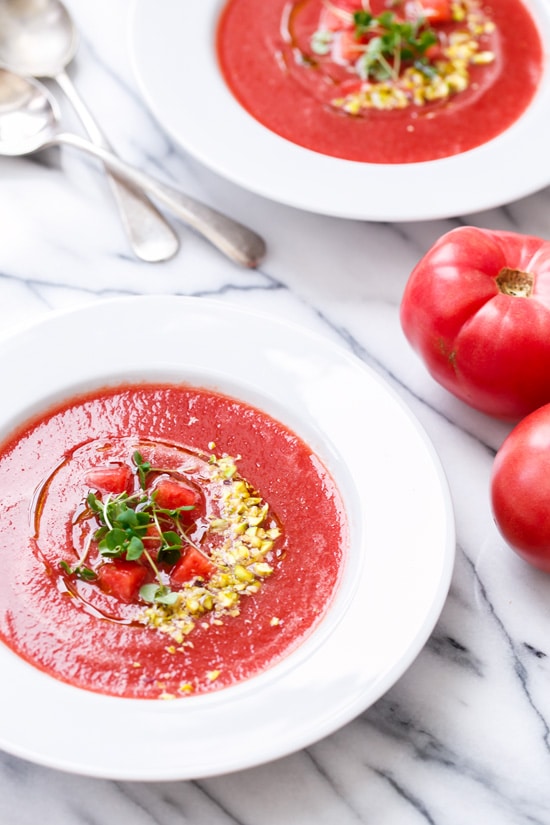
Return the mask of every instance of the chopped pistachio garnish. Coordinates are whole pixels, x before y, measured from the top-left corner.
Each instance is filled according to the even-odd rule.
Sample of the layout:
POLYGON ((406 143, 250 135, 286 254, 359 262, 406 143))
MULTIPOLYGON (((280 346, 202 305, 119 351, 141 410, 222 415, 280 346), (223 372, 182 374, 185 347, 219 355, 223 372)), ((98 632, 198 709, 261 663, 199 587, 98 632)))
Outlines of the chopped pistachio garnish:
POLYGON ((217 679, 220 676, 221 672, 220 670, 212 670, 207 673, 207 677, 209 681, 213 681, 217 679))
POLYGON ((239 616, 239 598, 259 592, 263 579, 273 574, 273 567, 266 558, 270 556, 276 539, 281 535, 280 529, 272 519, 268 521, 269 507, 251 487, 249 483, 238 475, 236 463, 238 459, 227 456, 218 457, 211 455, 208 462, 210 481, 216 491, 219 513, 210 519, 207 533, 216 539, 209 559, 217 568, 207 582, 198 577, 186 583, 175 594, 173 604, 156 603, 146 608, 141 615, 141 621, 167 634, 178 644, 182 644, 186 636, 191 633, 199 621, 203 627, 222 623, 222 616, 239 616), (204 622, 208 613, 209 622, 204 622))

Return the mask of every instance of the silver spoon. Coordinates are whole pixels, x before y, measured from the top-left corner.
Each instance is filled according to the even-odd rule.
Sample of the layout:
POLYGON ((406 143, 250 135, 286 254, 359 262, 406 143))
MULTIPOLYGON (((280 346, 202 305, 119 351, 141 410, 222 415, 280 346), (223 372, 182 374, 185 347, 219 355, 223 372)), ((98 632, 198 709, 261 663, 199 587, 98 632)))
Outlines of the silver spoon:
POLYGON ((46 87, 37 80, 22 77, 10 71, 0 68, 0 155, 21 156, 33 153, 53 145, 67 145, 81 150, 99 159, 114 174, 138 189, 147 191, 153 198, 168 207, 175 215, 202 235, 235 262, 248 267, 256 267, 264 257, 266 249, 263 239, 253 231, 151 176, 146 174, 109 152, 78 135, 61 131, 59 124, 60 113, 56 101, 46 87))
MULTIPOLYGON (((69 99, 92 141, 109 152, 112 148, 78 93, 65 69, 75 55, 78 40, 74 24, 64 5, 58 0, 0 0, 0 64, 22 75, 54 79, 69 99)), ((161 261, 172 257, 179 249, 179 239, 164 217, 144 194, 108 173, 108 179, 132 248, 138 257, 148 262, 161 261)))

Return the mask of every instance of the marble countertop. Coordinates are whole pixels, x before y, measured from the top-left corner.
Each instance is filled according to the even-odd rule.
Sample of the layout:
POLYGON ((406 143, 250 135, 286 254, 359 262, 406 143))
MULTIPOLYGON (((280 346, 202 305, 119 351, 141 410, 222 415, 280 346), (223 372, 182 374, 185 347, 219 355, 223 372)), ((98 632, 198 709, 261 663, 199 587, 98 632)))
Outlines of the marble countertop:
MULTIPOLYGON (((399 300, 411 269, 438 236, 463 223, 550 237, 550 190, 546 190, 501 208, 448 220, 392 224, 342 220, 310 214, 264 200, 221 179, 188 156, 165 135, 142 102, 132 70, 129 43, 130 2, 71 0, 68 5, 81 31, 81 43, 70 74, 120 154, 143 169, 179 184, 185 191, 252 226, 268 240, 269 253, 258 270, 245 270, 231 263, 200 237, 180 225, 181 252, 169 262, 150 265, 133 258, 98 164, 69 149, 51 150, 32 159, 0 159, 0 301, 4 333, 54 312, 115 296, 154 294, 206 296, 291 319, 342 344, 380 374, 412 410, 432 440, 447 475, 455 511, 457 538, 456 562, 448 599, 425 649, 388 693, 347 726, 299 753, 239 773, 187 782, 145 783, 102 780, 63 773, 0 752, 0 822, 20 825, 38 821, 63 825, 124 821, 137 825, 185 823, 196 825, 358 825, 464 825, 544 825, 550 822, 550 643, 550 579, 525 566, 502 542, 493 523, 487 494, 493 456, 510 428, 464 406, 434 383, 406 342, 399 326, 399 300)), ((66 124, 79 128, 71 112, 64 106, 66 124)))

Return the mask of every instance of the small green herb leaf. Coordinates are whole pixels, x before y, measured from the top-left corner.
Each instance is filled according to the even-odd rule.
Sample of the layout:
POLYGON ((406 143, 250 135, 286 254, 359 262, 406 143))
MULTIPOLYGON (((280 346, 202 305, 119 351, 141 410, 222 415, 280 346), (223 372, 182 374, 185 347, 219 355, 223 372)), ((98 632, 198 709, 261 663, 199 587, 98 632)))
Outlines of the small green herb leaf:
POLYGON ((178 600, 178 594, 172 591, 168 588, 164 588, 160 587, 155 597, 155 602, 167 605, 171 605, 175 604, 178 600))
POLYGON ((147 603, 157 603, 169 605, 174 604, 178 599, 178 594, 172 591, 164 585, 160 585, 153 583, 142 585, 139 592, 140 597, 147 603))
POLYGON ((82 566, 75 568, 74 573, 80 578, 87 581, 92 581, 97 578, 97 574, 92 569, 85 567, 82 566))
POLYGON ((118 528, 113 528, 106 534, 104 539, 98 544, 101 555, 111 557, 119 557, 124 551, 127 538, 127 534, 125 530, 118 528))
POLYGON ((97 575, 94 571, 87 567, 79 565, 72 567, 64 560, 60 560, 58 564, 61 569, 69 576, 75 575, 76 577, 88 581, 96 580, 97 575))
POLYGON ((140 559, 144 551, 144 545, 142 541, 139 537, 134 535, 130 539, 127 544, 126 549, 126 559, 130 561, 134 561, 140 559))
POLYGON ((139 522, 137 514, 134 510, 124 505, 120 510, 117 516, 117 520, 118 524, 126 528, 132 529, 139 526, 139 522))
POLYGON ((162 537, 164 542, 169 546, 178 548, 182 546, 182 540, 179 534, 173 531, 167 531, 162 533, 162 537))
POLYGON ((360 10, 353 13, 353 18, 356 34, 360 36, 368 33, 373 19, 373 15, 365 10, 360 10))
POLYGON ((151 470, 151 464, 143 459, 143 458, 139 451, 135 451, 132 458, 138 470, 138 474, 141 488, 144 489, 146 488, 146 479, 148 474, 151 470))
POLYGON ((325 55, 330 53, 333 40, 333 36, 332 32, 320 30, 315 32, 311 40, 311 47, 314 53, 318 55, 325 55))
POLYGON ((86 501, 89 508, 95 513, 100 513, 103 508, 102 503, 96 496, 96 495, 90 492, 87 497, 86 501))

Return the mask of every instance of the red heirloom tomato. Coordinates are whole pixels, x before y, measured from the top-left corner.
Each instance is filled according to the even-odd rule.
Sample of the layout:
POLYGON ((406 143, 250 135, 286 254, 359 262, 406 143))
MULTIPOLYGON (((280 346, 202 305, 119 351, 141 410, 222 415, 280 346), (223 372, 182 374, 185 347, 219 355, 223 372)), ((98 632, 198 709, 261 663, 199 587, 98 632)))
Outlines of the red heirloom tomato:
POLYGON ((550 403, 527 416, 516 426, 505 440, 498 452, 494 463, 491 481, 491 498, 494 517, 497 525, 507 543, 521 556, 536 567, 550 571, 550 403))
POLYGON ((550 401, 550 242, 531 236, 461 226, 442 236, 415 267, 405 289, 401 306, 401 321, 404 332, 414 349, 420 354, 433 377, 448 390, 473 407, 499 418, 516 420, 550 401))

